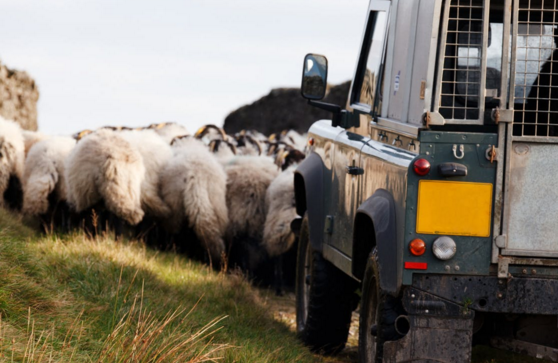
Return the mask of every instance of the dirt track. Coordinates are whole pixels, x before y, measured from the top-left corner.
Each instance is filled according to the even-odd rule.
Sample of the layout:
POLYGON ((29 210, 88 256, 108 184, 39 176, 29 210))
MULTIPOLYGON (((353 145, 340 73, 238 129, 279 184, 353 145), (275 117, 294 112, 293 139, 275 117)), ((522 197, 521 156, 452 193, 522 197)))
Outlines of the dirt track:
MULTIPOLYGON (((275 296, 274 292, 270 290, 262 290, 262 295, 273 313, 274 318, 278 321, 288 326, 292 332, 296 332, 295 293, 289 292, 281 297, 275 296)), ((348 343, 342 353, 335 357, 324 358, 320 356, 316 356, 318 362, 343 363, 356 362, 358 358, 357 352, 358 340, 358 313, 353 313, 352 322, 350 329, 348 343)))

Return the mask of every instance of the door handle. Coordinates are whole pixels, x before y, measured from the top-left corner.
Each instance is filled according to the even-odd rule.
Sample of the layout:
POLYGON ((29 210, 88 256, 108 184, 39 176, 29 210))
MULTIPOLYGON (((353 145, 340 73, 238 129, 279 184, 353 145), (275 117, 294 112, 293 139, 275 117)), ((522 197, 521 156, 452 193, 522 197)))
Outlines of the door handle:
POLYGON ((364 169, 361 168, 356 166, 347 166, 347 170, 346 168, 347 174, 352 175, 363 175, 364 173, 364 169))

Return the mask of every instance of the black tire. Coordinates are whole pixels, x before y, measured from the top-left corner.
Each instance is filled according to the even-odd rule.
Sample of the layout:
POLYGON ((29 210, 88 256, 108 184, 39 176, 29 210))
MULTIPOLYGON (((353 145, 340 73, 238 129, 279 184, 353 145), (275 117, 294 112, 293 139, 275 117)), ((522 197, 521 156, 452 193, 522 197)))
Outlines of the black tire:
POLYGON ((347 340, 351 319, 351 315, 358 297, 355 292, 358 286, 356 282, 323 258, 320 252, 314 251, 310 245, 308 227, 308 219, 306 215, 302 222, 299 238, 296 281, 296 297, 297 331, 300 339, 314 351, 329 355, 339 353, 344 347, 347 340))
POLYGON ((383 362, 383 345, 385 341, 399 340, 402 336, 395 329, 395 321, 398 316, 405 314, 400 298, 396 298, 382 293, 379 286, 379 280, 377 258, 377 251, 375 247, 368 258, 368 260, 362 284, 362 293, 360 309, 359 334, 359 363, 379 363, 383 362))

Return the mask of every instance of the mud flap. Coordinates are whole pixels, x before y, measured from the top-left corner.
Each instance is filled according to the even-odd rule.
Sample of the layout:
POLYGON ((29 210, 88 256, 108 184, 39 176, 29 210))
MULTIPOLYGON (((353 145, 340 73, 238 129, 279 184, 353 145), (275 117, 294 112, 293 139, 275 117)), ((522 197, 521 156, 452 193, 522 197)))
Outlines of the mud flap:
POLYGON ((438 362, 449 363, 471 362, 474 311, 460 305, 443 300, 435 296, 413 288, 408 288, 404 293, 403 303, 408 315, 410 326, 409 333, 399 340, 384 343, 384 363, 401 363, 405 362, 422 363, 438 362))

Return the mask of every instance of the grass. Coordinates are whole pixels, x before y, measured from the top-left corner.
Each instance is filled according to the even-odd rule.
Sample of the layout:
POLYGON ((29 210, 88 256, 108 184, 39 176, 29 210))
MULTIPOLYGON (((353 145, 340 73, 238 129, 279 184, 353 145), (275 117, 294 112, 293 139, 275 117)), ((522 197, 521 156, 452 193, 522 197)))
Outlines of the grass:
POLYGON ((319 360, 300 344, 286 326, 274 320, 260 294, 238 275, 217 273, 206 266, 196 263, 176 254, 155 252, 134 241, 116 242, 110 238, 87 239, 82 234, 40 236, 22 224, 18 218, 0 209, 0 360, 30 362, 197 362, 208 361, 231 362, 315 362, 319 360))
MULTIPOLYGON (((68 235, 39 235, 23 223, 20 218, 0 209, 0 361, 5 362, 256 362, 355 362, 355 346, 351 347, 338 357, 323 358, 312 354, 296 340, 292 325, 272 317, 277 301, 272 292, 256 290, 239 275, 218 273, 207 267, 176 254, 153 251, 134 241, 116 242, 107 236, 89 240, 79 233, 68 235)), ((529 358, 478 346, 473 353, 473 363, 532 362, 529 358)))

